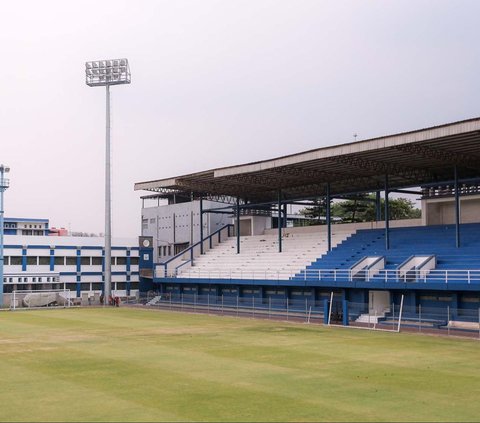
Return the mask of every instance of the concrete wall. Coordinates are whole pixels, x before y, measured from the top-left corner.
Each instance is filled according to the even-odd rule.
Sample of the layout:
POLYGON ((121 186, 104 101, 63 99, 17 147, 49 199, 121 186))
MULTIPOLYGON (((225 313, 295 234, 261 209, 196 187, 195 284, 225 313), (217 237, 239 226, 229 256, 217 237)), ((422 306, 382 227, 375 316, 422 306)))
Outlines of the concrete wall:
MULTIPOLYGON (((243 236, 260 235, 264 234, 265 230, 271 228, 271 217, 267 216, 240 216, 240 235, 243 236)), ((231 219, 234 229, 233 234, 236 234, 236 219, 231 219)))
MULTIPOLYGON (((174 244, 188 243, 190 245, 200 241, 200 201, 197 200, 192 202, 188 202, 144 208, 142 210, 142 236, 153 236, 154 258, 155 262, 164 261, 174 255, 174 244), (170 255, 167 248, 167 255, 159 255, 158 246, 170 246, 170 255)), ((230 216, 226 214, 221 214, 205 213, 203 217, 203 232, 205 236, 230 223, 230 216)), ((211 201, 203 201, 203 208, 206 209, 218 207, 225 207, 225 204, 211 201)))
MULTIPOLYGON (((345 231, 348 232, 353 232, 360 229, 378 229, 385 228, 385 224, 384 220, 379 222, 344 223, 332 224, 332 233, 345 231)), ((315 226, 308 226, 289 228, 283 229, 284 233, 327 233, 327 225, 317 225, 315 226)), ((390 221, 390 228, 401 227, 422 226, 422 219, 406 219, 404 220, 394 220, 390 221)), ((265 230, 265 234, 276 234, 279 229, 269 229, 265 230)))
MULTIPOLYGON (((422 200, 422 218, 424 226, 425 225, 455 224, 455 206, 453 197, 446 197, 444 198, 434 198, 422 200)), ((480 195, 471 195, 473 196, 460 197, 460 223, 476 223, 480 222, 480 195)))

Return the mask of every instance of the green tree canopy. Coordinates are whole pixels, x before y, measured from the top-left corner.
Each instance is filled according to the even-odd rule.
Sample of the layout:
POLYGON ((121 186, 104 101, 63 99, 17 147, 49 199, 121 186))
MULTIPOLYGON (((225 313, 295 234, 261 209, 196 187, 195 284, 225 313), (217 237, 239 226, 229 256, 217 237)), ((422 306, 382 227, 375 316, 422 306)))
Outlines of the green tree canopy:
MULTIPOLYGON (((356 198, 337 202, 331 205, 331 216, 341 218, 343 222, 360 222, 375 221, 376 217, 375 195, 365 195, 356 198)), ((405 198, 398 198, 394 199, 389 199, 389 210, 390 220, 421 218, 421 210, 416 207, 413 201, 405 198)), ((300 210, 300 214, 312 219, 311 224, 325 223, 324 218, 326 214, 326 204, 324 199, 315 201, 315 205, 300 210)), ((384 220, 384 199, 381 199, 381 219, 384 220)))

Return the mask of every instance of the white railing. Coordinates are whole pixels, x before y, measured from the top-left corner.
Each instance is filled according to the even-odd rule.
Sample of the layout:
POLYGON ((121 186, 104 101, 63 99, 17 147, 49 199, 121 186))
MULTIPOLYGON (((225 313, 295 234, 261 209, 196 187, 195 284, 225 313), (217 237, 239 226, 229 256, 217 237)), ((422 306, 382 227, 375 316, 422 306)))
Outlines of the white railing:
POLYGON ((213 279, 237 279, 276 280, 314 281, 339 282, 366 282, 370 283, 381 282, 410 283, 448 283, 452 282, 461 283, 480 283, 480 270, 440 270, 436 269, 432 270, 424 269, 401 272, 395 269, 367 269, 363 270, 351 269, 310 269, 297 272, 285 271, 245 269, 197 269, 193 267, 180 273, 175 270, 164 274, 157 272, 156 277, 213 279))
POLYGON ((59 283, 60 276, 58 272, 40 272, 36 273, 30 272, 22 272, 18 273, 4 273, 4 284, 7 285, 20 284, 18 285, 29 284, 40 284, 59 283))

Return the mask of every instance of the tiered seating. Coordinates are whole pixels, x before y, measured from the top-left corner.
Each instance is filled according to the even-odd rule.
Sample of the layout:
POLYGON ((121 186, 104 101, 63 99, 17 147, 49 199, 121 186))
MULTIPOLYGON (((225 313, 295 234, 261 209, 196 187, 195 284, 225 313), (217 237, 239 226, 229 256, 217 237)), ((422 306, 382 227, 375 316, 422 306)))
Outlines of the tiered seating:
MULTIPOLYGON (((461 248, 456 248, 455 242, 455 225, 450 225, 395 228, 390 230, 390 250, 385 249, 385 231, 380 229, 372 230, 360 230, 325 256, 318 259, 296 275, 293 279, 319 280, 319 274, 323 280, 333 276, 334 272, 328 272, 328 270, 338 269, 340 271, 335 274, 337 279, 347 279, 347 272, 342 274, 342 270, 348 270, 354 264, 365 256, 386 256, 385 268, 370 280, 375 281, 385 280, 387 272, 397 269, 405 260, 413 255, 436 255, 437 261, 436 269, 427 274, 423 281, 428 282, 439 281, 445 279, 445 272, 438 272, 438 270, 450 270, 452 275, 450 282, 455 281, 455 270, 479 270, 470 274, 480 280, 480 224, 462 224, 461 229, 461 248)), ((458 280, 464 278, 459 276, 458 280)))
MULTIPOLYGON (((194 260, 194 264, 191 268, 179 271, 178 277, 185 278, 241 278, 287 280, 313 261, 327 252, 327 242, 325 234, 316 232, 302 234, 294 233, 286 234, 282 239, 282 253, 278 253, 278 237, 274 235, 266 235, 241 237, 240 254, 236 254, 236 238, 232 237, 194 260)), ((335 231, 332 235, 332 246, 336 245, 348 237, 351 232, 335 231)))

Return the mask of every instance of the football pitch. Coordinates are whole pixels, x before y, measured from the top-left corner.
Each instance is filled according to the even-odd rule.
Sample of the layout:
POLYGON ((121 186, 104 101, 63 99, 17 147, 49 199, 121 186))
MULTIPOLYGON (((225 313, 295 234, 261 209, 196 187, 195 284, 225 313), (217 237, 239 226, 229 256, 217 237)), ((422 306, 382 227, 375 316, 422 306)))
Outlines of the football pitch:
POLYGON ((125 308, 94 308, 6 312, 0 314, 0 420, 5 421, 479 421, 478 394, 480 390, 480 343, 474 340, 376 332, 292 323, 125 308))

